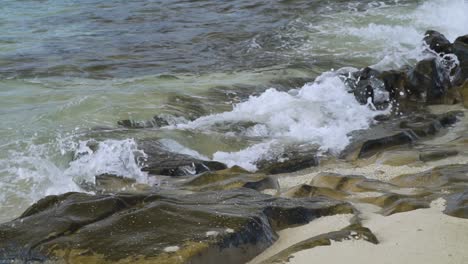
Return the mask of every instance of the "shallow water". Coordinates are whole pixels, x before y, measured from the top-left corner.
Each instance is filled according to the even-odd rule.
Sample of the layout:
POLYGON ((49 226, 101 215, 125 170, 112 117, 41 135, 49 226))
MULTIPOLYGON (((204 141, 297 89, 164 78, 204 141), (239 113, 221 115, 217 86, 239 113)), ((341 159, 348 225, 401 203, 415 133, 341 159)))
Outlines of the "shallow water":
POLYGON ((149 0, 108 2, 96 0, 64 1, 3 0, 0 9, 0 73, 0 222, 14 218, 32 202, 46 195, 80 190, 76 183, 83 179, 91 180, 95 174, 109 172, 146 180, 134 158, 140 154, 133 139, 149 137, 160 138, 171 149, 254 169, 253 162, 260 157, 273 154, 289 144, 316 143, 325 151, 339 151, 348 141, 347 132, 367 127, 375 112, 357 103, 331 71, 347 66, 360 68, 371 64, 380 69, 395 68, 412 63, 421 56, 421 41, 424 31, 430 28, 440 30, 451 40, 466 33, 468 2, 463 0, 391 1, 310 1, 294 0, 272 1, 153 1, 149 0), (184 98, 188 98, 208 116, 191 122, 179 121, 167 128, 140 131, 120 129, 116 122, 123 119, 146 120, 167 110, 168 105, 186 109, 184 98), (75 151, 89 152, 84 141, 100 141, 101 150, 85 158, 71 162, 75 151), (237 128, 231 124, 250 122, 254 126, 237 128), (319 76, 319 81, 313 84, 301 85, 319 76), (258 96, 249 99, 248 94, 258 96))

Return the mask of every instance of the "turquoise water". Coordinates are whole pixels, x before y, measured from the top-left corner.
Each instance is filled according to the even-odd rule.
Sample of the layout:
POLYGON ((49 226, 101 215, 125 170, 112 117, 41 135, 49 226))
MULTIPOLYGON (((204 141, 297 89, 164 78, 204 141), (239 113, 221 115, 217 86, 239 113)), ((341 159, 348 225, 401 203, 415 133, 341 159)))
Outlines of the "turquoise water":
POLYGON ((46 195, 81 190, 76 183, 82 179, 91 179, 97 173, 112 172, 140 179, 145 178, 132 157, 136 149, 133 139, 152 137, 165 139, 170 148, 194 151, 199 155, 211 159, 216 157, 229 164, 250 164, 246 157, 263 156, 272 145, 292 141, 306 141, 328 146, 330 142, 346 142, 346 133, 356 127, 343 125, 330 132, 330 124, 348 120, 342 110, 334 112, 340 105, 347 105, 355 111, 362 111, 331 81, 323 82, 332 87, 327 90, 320 86, 310 86, 297 101, 284 93, 268 92, 254 102, 248 100, 248 95, 260 95, 270 87, 285 91, 298 88, 325 72, 347 66, 360 67, 374 64, 376 68, 396 68, 412 62, 421 56, 421 39, 426 29, 433 28, 445 33, 450 40, 467 32, 468 3, 462 0, 392 1, 310 1, 294 0, 272 1, 98 1, 57 1, 23 1, 3 0, 0 9, 0 154, 0 222, 14 218, 34 201, 46 195), (147 120, 159 113, 166 113, 175 107, 189 111, 179 98, 193 98, 206 115, 233 110, 233 105, 242 101, 247 103, 230 113, 169 129, 128 130, 118 126, 117 122, 122 119, 147 120), (97 140, 110 150, 101 155, 97 152, 92 161, 70 163, 76 150, 81 148, 86 140, 97 140), (230 122, 253 121, 261 123, 253 131, 240 135, 229 131, 230 127, 215 127, 213 123, 221 119, 230 122), (329 92, 329 98, 323 101, 314 91, 329 92), (270 115, 276 105, 286 116, 270 115), (335 138, 327 137, 342 128, 342 134, 335 138), (257 112, 244 112, 253 103, 257 112), (308 118, 300 114, 307 112, 308 118))

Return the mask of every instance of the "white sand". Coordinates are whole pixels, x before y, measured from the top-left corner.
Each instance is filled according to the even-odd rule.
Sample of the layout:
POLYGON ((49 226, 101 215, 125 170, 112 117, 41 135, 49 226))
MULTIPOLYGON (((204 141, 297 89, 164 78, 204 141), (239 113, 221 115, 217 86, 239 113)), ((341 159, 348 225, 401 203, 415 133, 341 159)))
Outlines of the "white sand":
POLYGON ((372 230, 381 243, 376 245, 360 240, 353 240, 341 242, 333 242, 331 246, 322 246, 296 253, 290 262, 298 264, 321 263, 346 263, 351 264, 355 263, 364 264, 401 264, 406 263, 419 264, 463 264, 468 263, 468 220, 449 216, 442 213, 443 208, 442 199, 438 199, 429 209, 421 209, 392 215, 386 217, 370 212, 365 213, 363 224, 372 230))
POLYGON ((337 215, 322 217, 314 220, 308 224, 301 226, 293 228, 289 228, 278 232, 280 238, 273 245, 261 254, 249 262, 251 264, 259 263, 279 252, 297 243, 312 237, 325 233, 336 231, 350 225, 350 221, 354 214, 340 214, 342 215, 337 215))

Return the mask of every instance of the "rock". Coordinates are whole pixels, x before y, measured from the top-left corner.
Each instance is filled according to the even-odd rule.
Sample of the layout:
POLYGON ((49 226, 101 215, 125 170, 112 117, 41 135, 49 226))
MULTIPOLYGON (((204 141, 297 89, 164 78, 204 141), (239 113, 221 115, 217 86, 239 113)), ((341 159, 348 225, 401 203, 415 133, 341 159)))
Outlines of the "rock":
POLYGON ((277 191, 279 191, 280 187, 277 179, 276 179, 272 177, 265 177, 265 178, 258 181, 248 182, 243 185, 244 188, 247 188, 255 190, 260 191, 271 189, 273 189, 277 191))
POLYGON ((435 150, 431 151, 427 151, 420 153, 420 160, 424 162, 434 161, 436 160, 445 159, 445 158, 458 155, 459 152, 456 150, 435 150))
POLYGON ((92 188, 91 192, 92 191, 103 194, 106 193, 117 193, 121 192, 132 193, 146 192, 151 191, 152 187, 146 184, 141 183, 137 183, 135 179, 109 174, 103 174, 95 176, 95 184, 92 188))
POLYGON ((439 32, 433 30, 430 30, 426 31, 425 36, 423 40, 426 44, 428 44, 430 49, 438 53, 449 54, 449 53, 453 53, 453 49, 452 45, 449 40, 447 40, 445 36, 439 32))
POLYGON ((124 120, 118 121, 118 125, 128 128, 133 128, 137 129, 142 128, 157 128, 170 125, 171 124, 175 124, 176 117, 165 114, 160 114, 162 115, 157 115, 152 118, 154 119, 143 121, 128 120, 124 120))
POLYGON ((420 161, 419 157, 419 153, 416 151, 407 150, 409 151, 386 151, 381 154, 378 159, 376 163, 381 164, 383 164, 393 166, 399 166, 406 165, 418 162, 420 161))
POLYGON ((417 137, 412 130, 405 130, 407 131, 402 131, 391 135, 379 138, 373 139, 368 140, 362 143, 359 149, 358 158, 364 158, 369 157, 383 150, 396 146, 410 144, 414 142, 417 138, 417 137))
POLYGON ((329 188, 312 186, 305 184, 300 185, 290 189, 281 195, 284 197, 293 198, 304 198, 321 197, 325 197, 338 200, 343 200, 349 195, 345 192, 339 191, 329 188))
POLYGON ((342 175, 334 173, 329 173, 323 172, 315 176, 310 183, 310 185, 323 188, 326 188, 338 191, 349 192, 356 192, 379 191, 389 191, 399 188, 391 184, 376 180, 367 178, 363 176, 357 175, 342 175))
POLYGON ((263 174, 251 173, 239 167, 236 166, 231 168, 223 170, 211 172, 205 172, 195 177, 184 183, 181 187, 188 190, 197 191, 227 190, 244 187, 260 191, 268 189, 278 190, 279 186, 277 180, 263 174))
POLYGON ((445 71, 436 58, 421 60, 416 64, 415 68, 410 72, 407 85, 405 87, 410 99, 412 100, 424 102, 431 104, 437 103, 441 103, 445 94, 452 87, 449 74, 445 71))
POLYGON ((263 173, 272 174, 289 173, 319 165, 319 161, 317 155, 317 148, 314 146, 295 146, 297 147, 292 147, 284 151, 280 156, 275 158, 271 160, 262 160, 256 163, 258 170, 263 173))
POLYGON ((419 116, 415 116, 417 117, 411 117, 408 119, 400 122, 400 128, 406 129, 410 129, 412 131, 419 137, 424 137, 432 135, 435 135, 442 127, 442 125, 439 120, 435 117, 431 118, 419 116))
POLYGON ((271 245, 277 236, 275 231, 294 225, 307 223, 317 217, 340 213, 351 213, 355 210, 348 204, 324 199, 294 199, 274 198, 246 188, 236 190, 219 192, 208 192, 179 196, 168 194, 128 195, 92 195, 80 193, 69 193, 64 195, 48 197, 40 201, 25 212, 20 218, 0 225, 0 262, 37 262, 98 263, 136 262, 155 263, 245 263, 271 245))
POLYGON ((405 71, 397 70, 392 70, 390 71, 385 71, 380 74, 379 78, 383 81, 385 89, 389 94, 389 100, 395 102, 399 102, 407 98, 407 93, 404 87, 408 81, 408 77, 405 71))
POLYGON ((143 170, 155 175, 179 176, 190 175, 195 175, 207 171, 213 171, 225 169, 228 167, 224 164, 216 161, 201 160, 188 155, 170 152, 156 140, 140 140, 138 143, 138 148, 144 151, 147 156, 147 158, 144 164, 143 170))
POLYGON ((386 216, 391 215, 397 213, 406 212, 418 209, 425 208, 429 208, 429 202, 424 201, 419 199, 400 199, 388 206, 382 209, 380 213, 386 216))
POLYGON ((379 105, 388 101, 388 95, 385 90, 385 86, 381 79, 377 78, 380 76, 380 72, 376 70, 369 67, 367 67, 359 71, 353 73, 345 77, 345 83, 350 89, 353 93, 357 101, 362 104, 367 104, 368 100, 369 100, 376 105, 379 105))
POLYGON ((453 47, 454 53, 457 57, 459 61, 460 74, 458 82, 461 84, 461 83, 465 82, 468 78, 468 35, 464 35, 457 38, 453 44, 453 47))
POLYGON ((371 230, 358 224, 354 224, 347 227, 339 231, 332 232, 313 237, 293 245, 288 248, 283 250, 271 257, 261 263, 261 264, 282 263, 287 263, 291 259, 293 254, 297 253, 297 252, 313 248, 319 246, 326 246, 331 245, 332 240, 338 242, 346 240, 363 240, 374 244, 378 244, 379 242, 376 236, 372 232, 371 230))
POLYGON ((468 109, 468 81, 467 79, 459 88, 462 99, 462 103, 466 109, 467 107, 468 109))
POLYGON ((413 174, 407 174, 396 177, 389 181, 391 183, 401 187, 415 187, 436 188, 440 188, 452 184, 468 182, 468 164, 456 164, 452 165, 449 165, 437 167, 433 169, 419 173, 413 174))
POLYGON ((446 196, 447 203, 446 208, 444 211, 445 214, 450 215, 456 217, 464 218, 468 219, 468 192, 465 188, 465 191, 453 194, 447 197, 446 196))

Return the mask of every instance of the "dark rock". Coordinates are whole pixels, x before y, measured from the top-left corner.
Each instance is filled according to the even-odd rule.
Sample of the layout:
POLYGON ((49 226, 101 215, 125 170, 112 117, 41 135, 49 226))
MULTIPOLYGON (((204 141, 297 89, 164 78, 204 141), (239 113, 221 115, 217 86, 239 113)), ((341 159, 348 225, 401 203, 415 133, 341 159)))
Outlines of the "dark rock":
POLYGON ((354 224, 347 227, 339 231, 335 231, 310 238, 293 245, 286 249, 281 251, 273 256, 262 262, 262 264, 281 263, 288 263, 293 254, 297 253, 297 252, 313 248, 319 246, 326 246, 331 245, 331 241, 335 241, 340 242, 346 240, 363 240, 374 244, 378 244, 379 242, 376 236, 372 232, 371 230, 358 224, 354 224))
POLYGON ((384 91, 384 83, 377 77, 381 75, 378 71, 369 67, 367 67, 351 74, 351 78, 348 76, 345 77, 345 83, 350 89, 353 93, 356 99, 360 104, 364 104, 368 103, 368 100, 375 104, 384 102, 384 100, 380 98, 376 98, 376 93, 384 91))
POLYGON ((195 175, 207 171, 213 171, 226 169, 227 166, 219 162, 213 161, 201 160, 188 155, 170 152, 156 140, 142 140, 138 142, 138 148, 142 150, 147 154, 147 158, 144 164, 143 170, 155 175, 179 176, 190 175, 195 175))
POLYGON ((458 122, 459 118, 457 117, 463 117, 464 115, 465 114, 461 111, 451 111, 437 116, 437 118, 441 125, 444 127, 450 126, 458 122))
POLYGON ((459 61, 460 74, 459 78, 458 83, 461 84, 468 79, 468 35, 463 35, 465 36, 458 37, 453 44, 454 53, 457 57, 459 61))
POLYGON ((0 225, 0 262, 17 262, 46 261, 76 263, 113 263, 117 262, 174 263, 245 263, 271 245, 277 236, 274 231, 291 226, 306 223, 318 217, 340 213, 353 213, 354 209, 349 204, 328 200, 323 198, 290 200, 282 198, 274 198, 246 188, 231 191, 199 193, 181 196, 167 194, 139 195, 91 195, 79 193, 71 193, 42 200, 33 206, 18 219, 0 225))
POLYGON ((447 40, 445 36, 439 32, 432 30, 427 30, 425 34, 423 41, 428 44, 430 49, 438 53, 442 53, 446 54, 453 53, 453 49, 452 45, 449 40, 447 40))
POLYGON ((279 185, 278 180, 270 176, 271 177, 265 177, 265 178, 258 181, 254 181, 245 183, 243 186, 245 188, 253 189, 254 190, 261 191, 269 189, 273 189, 279 191, 279 185))
POLYGON ((380 74, 379 77, 383 82, 386 90, 389 94, 389 100, 394 101, 401 101, 407 98, 407 93, 405 87, 408 81, 408 77, 405 71, 397 70, 392 70, 390 71, 385 71, 380 74))
POLYGON ((126 120, 124 120, 118 121, 118 125, 128 128, 133 128, 137 129, 146 128, 157 128, 165 126, 167 126, 171 123, 169 122, 170 116, 166 115, 165 115, 158 115, 153 117, 153 119, 144 121, 126 120))
POLYGON ((447 203, 446 208, 444 211, 445 214, 457 217, 464 218, 468 219, 468 192, 465 188, 465 191, 458 193, 453 194, 447 197, 446 196, 447 203))
POLYGON ((412 131, 419 137, 424 137, 432 135, 435 135, 442 128, 442 124, 440 122, 436 117, 432 118, 422 117, 423 116, 419 116, 417 117, 413 117, 406 120, 400 122, 400 128, 406 129, 410 129, 412 131))
POLYGON ((442 103, 443 97, 451 87, 450 75, 445 71, 436 58, 432 58, 419 61, 409 75, 407 84, 405 87, 409 97, 413 100, 420 101, 432 104, 435 103, 442 103))
POLYGON ((398 132, 392 135, 386 136, 381 138, 366 140, 361 146, 359 151, 358 158, 362 158, 369 157, 380 151, 387 149, 391 147, 413 143, 417 138, 413 131, 409 130, 398 132))
POLYGON ((256 163, 258 170, 263 173, 272 174, 289 173, 312 167, 319 165, 319 160, 317 156, 317 148, 314 146, 298 146, 296 147, 287 149, 278 157, 274 159, 270 160, 262 160, 256 163))

